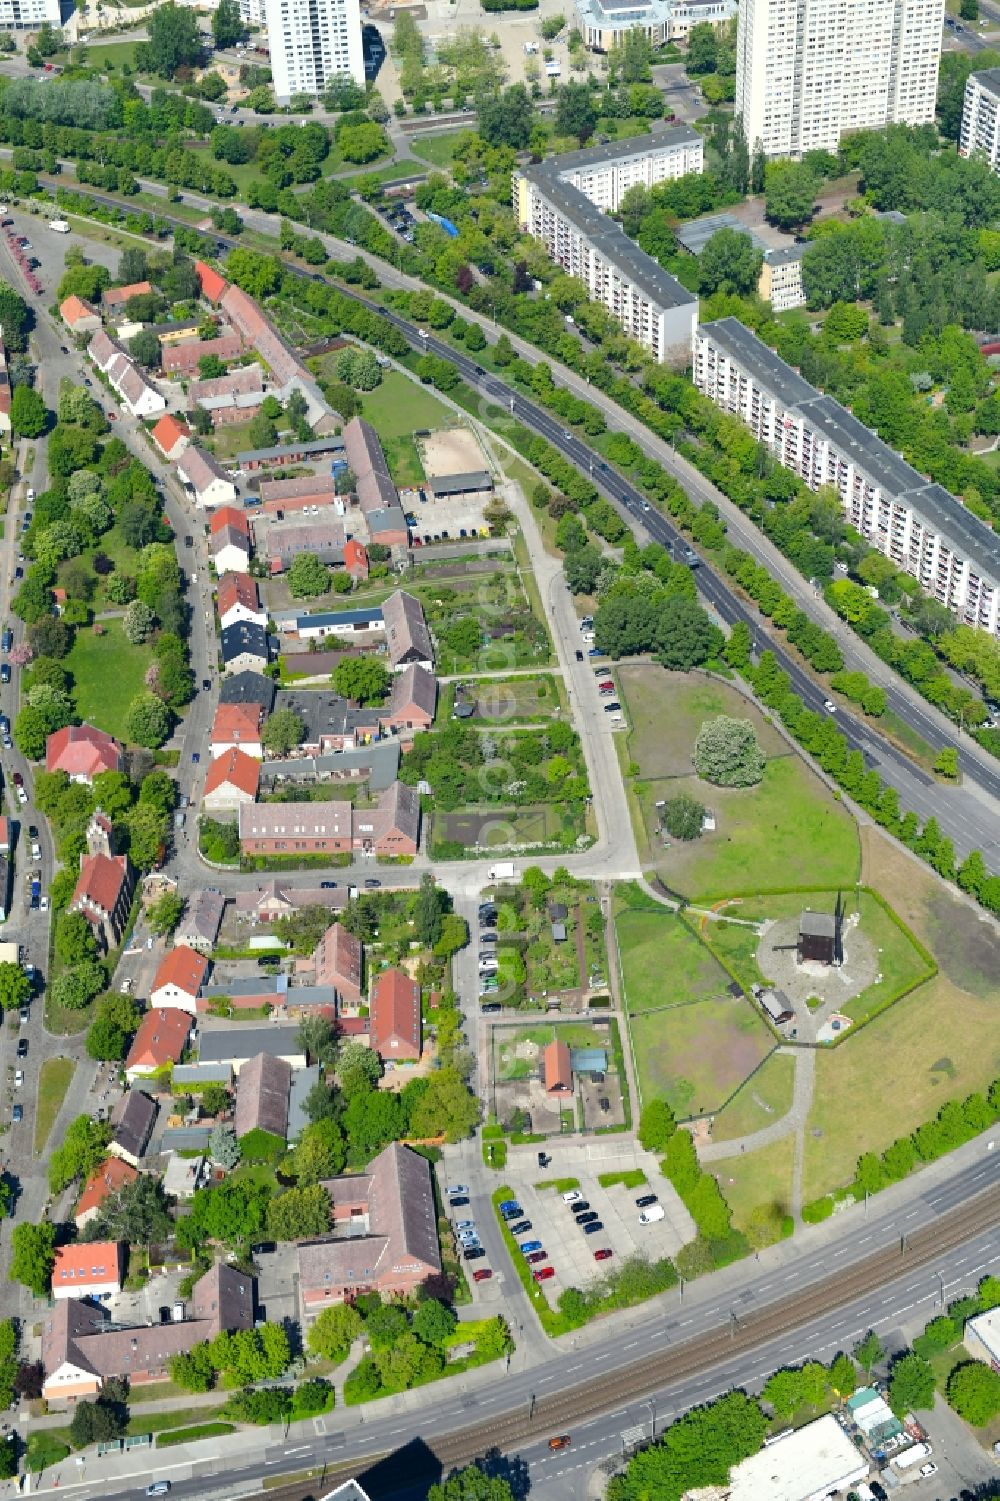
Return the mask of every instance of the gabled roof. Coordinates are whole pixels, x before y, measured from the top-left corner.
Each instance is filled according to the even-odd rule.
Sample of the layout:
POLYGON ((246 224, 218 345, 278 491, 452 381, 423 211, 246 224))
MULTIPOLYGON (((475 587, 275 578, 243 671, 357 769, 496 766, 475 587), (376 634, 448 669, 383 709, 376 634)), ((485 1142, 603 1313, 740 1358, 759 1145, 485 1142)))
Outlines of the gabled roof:
POLYGON ((263 718, 263 711, 260 705, 243 703, 220 703, 217 708, 211 732, 211 743, 219 743, 229 741, 242 741, 253 744, 259 743, 261 725, 263 718))
POLYGON ((172 985, 192 999, 196 998, 209 969, 209 961, 202 955, 185 945, 177 945, 166 953, 157 970, 151 989, 152 994, 165 985, 172 985))
POLYGON ((332 986, 341 992, 347 991, 348 997, 360 995, 363 965, 363 943, 337 921, 327 929, 313 953, 312 958, 316 984, 332 986))
POLYGON ((194 264, 194 269, 199 281, 202 294, 209 302, 216 303, 220 301, 226 290, 228 283, 219 273, 207 265, 204 261, 196 260, 194 264))
POLYGON ((74 891, 71 905, 86 900, 102 911, 108 913, 113 912, 127 878, 128 866, 128 856, 110 857, 102 853, 82 857, 81 870, 74 891))
POLYGON ((71 326, 85 318, 92 318, 97 316, 96 310, 83 300, 75 295, 70 295, 60 306, 60 313, 66 323, 71 326))
POLYGON ((418 1057, 421 1050, 421 1018, 420 987, 413 979, 397 967, 379 973, 373 985, 371 1003, 372 1038, 373 1046, 385 1057, 401 1056, 410 1051, 418 1057))
POLYGON ((240 553, 243 559, 249 562, 250 550, 249 535, 238 528, 231 525, 227 525, 214 531, 210 539, 210 550, 214 558, 218 558, 228 547, 235 547, 240 553))
POLYGON ((191 437, 191 431, 186 424, 171 413, 165 413, 158 421, 152 430, 152 439, 164 454, 169 454, 180 440, 191 437))
POLYGON ((111 1117, 112 1135, 111 1141, 112 1149, 115 1145, 136 1159, 141 1158, 148 1142, 158 1113, 158 1106, 155 1100, 141 1090, 131 1088, 114 1106, 111 1117))
POLYGON ((287 1060, 261 1052, 244 1064, 238 1078, 234 1125, 237 1138, 241 1138, 257 1128, 284 1139, 287 1135, 289 1094, 292 1070, 287 1060))
POLYGON ((129 1164, 114 1156, 109 1156, 89 1177, 77 1203, 74 1213, 77 1220, 90 1211, 99 1208, 106 1198, 135 1181, 138 1176, 137 1170, 129 1164))
POLYGON ((415 654, 424 660, 433 661, 433 646, 421 604, 415 597, 403 590, 397 590, 384 601, 382 608, 389 659, 395 666, 409 655, 415 654))
MULTIPOLYGON (((213 455, 191 443, 178 462, 178 472, 185 481, 190 484, 197 494, 203 494, 215 480, 221 480, 233 486, 231 477, 213 455)), ((211 525, 214 531, 215 516, 213 516, 211 525)), ((234 513, 242 518, 242 512, 234 513)))
POLYGON ((102 295, 102 300, 105 306, 114 306, 123 304, 135 296, 151 293, 153 289, 151 284, 147 279, 125 286, 107 289, 102 295))
POLYGON ((349 570, 355 569, 367 571, 369 566, 368 553, 364 546, 354 538, 350 538, 345 542, 344 551, 344 565, 349 570))
POLYGON ((301 1287, 305 1290, 322 1290, 325 1285, 341 1287, 355 1283, 367 1287, 384 1275, 390 1281, 394 1268, 416 1261, 437 1272, 441 1265, 429 1164, 425 1159, 399 1143, 391 1143, 372 1161, 366 1174, 323 1180, 334 1202, 367 1203, 369 1234, 361 1237, 336 1237, 300 1246, 298 1256, 301 1287))
POLYGON ((211 762, 204 786, 204 797, 223 787, 231 786, 254 800, 259 790, 260 762, 234 746, 211 762))
POLYGON ((349 802, 333 801, 329 803, 309 803, 299 804, 283 803, 241 804, 239 811, 239 830, 241 839, 271 838, 330 839, 351 841, 353 810, 349 802))
POLYGON ((121 746, 113 737, 91 725, 86 724, 66 726, 50 735, 46 743, 46 770, 51 771, 63 770, 71 777, 86 777, 89 781, 100 772, 119 769, 121 762, 121 746))
POLYGON ((84 1295, 88 1287, 102 1286, 112 1282, 119 1282, 123 1249, 118 1242, 110 1241, 75 1242, 56 1249, 52 1275, 53 1293, 58 1288, 70 1287, 84 1295))
POLYGON ((137 1068, 158 1069, 169 1063, 177 1063, 181 1060, 191 1029, 191 1016, 179 1008, 153 1008, 143 1017, 125 1062, 126 1071, 137 1068))
POLYGON ((263 674, 248 670, 243 670, 226 676, 223 680, 220 692, 220 703, 253 703, 262 705, 266 713, 270 713, 273 707, 277 691, 274 681, 263 674))
POLYGON ((544 1049, 543 1058, 544 1085, 548 1092, 569 1092, 572 1088, 572 1070, 570 1049, 564 1041, 554 1039, 544 1049))
POLYGON ((248 539, 250 535, 250 526, 248 517, 242 509, 231 505, 224 505, 214 511, 210 518, 209 524, 210 534, 214 535, 227 527, 231 527, 240 532, 248 539))
POLYGON ((433 672, 418 663, 411 663, 393 679, 390 698, 389 716, 400 715, 412 707, 417 709, 432 719, 436 711, 437 691, 437 680, 433 672))
POLYGON ((205 888, 191 892, 178 930, 185 935, 195 936, 199 941, 215 944, 225 911, 226 899, 220 890, 212 888, 205 888))
POLYGON ((260 364, 254 363, 227 371, 224 376, 191 382, 188 387, 189 401, 197 403, 204 401, 213 402, 220 398, 228 398, 251 395, 263 391, 263 374, 260 364))
POLYGON ((241 572, 227 572, 220 577, 217 588, 217 600, 220 619, 224 619, 227 613, 237 605, 259 613, 261 608, 258 586, 256 581, 251 575, 241 572))
POLYGON ((221 645, 223 660, 226 664, 245 654, 250 654, 265 663, 269 660, 269 648, 266 628, 255 621, 236 620, 224 627, 221 632, 221 645))

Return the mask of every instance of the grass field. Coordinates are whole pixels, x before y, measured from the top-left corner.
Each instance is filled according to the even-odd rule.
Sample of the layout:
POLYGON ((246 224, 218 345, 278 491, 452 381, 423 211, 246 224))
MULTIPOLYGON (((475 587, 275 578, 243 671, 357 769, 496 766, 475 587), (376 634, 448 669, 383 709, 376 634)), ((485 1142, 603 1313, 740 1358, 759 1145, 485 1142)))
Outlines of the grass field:
POLYGON ((728 985, 728 977, 709 950, 680 919, 662 909, 658 911, 625 911, 618 916, 616 924, 625 984, 626 1005, 630 1015, 722 993, 728 985))
POLYGON ((679 1117, 699 1116, 717 1111, 771 1050, 774 1043, 764 1023, 745 999, 720 995, 629 1018, 629 1023, 642 1103, 662 1096, 679 1117))
POLYGON ((712 1128, 712 1141, 732 1140, 775 1124, 787 1113, 792 1103, 795 1061, 790 1054, 774 1051, 765 1060, 758 1070, 716 1116, 712 1128))
POLYGON ((539 722, 550 718, 555 710, 563 705, 562 685, 560 677, 547 674, 543 676, 513 676, 503 679, 466 680, 467 694, 475 696, 477 707, 476 722, 505 725, 539 722))
POLYGON ((34 1151, 37 1156, 41 1154, 47 1142, 73 1077, 76 1065, 73 1060, 60 1057, 46 1059, 41 1065, 37 1092, 34 1131, 34 1151))
POLYGON ((794 885, 849 885, 856 880, 859 856, 856 827, 850 815, 752 706, 725 684, 633 665, 619 669, 620 687, 633 725, 623 759, 637 763, 641 774, 631 788, 641 810, 640 845, 648 848, 650 861, 669 886, 700 902, 750 890, 779 890, 794 885), (691 754, 702 722, 725 713, 752 721, 767 760, 763 782, 749 789, 716 788, 692 774, 691 754), (673 840, 666 848, 656 831, 656 802, 676 795, 684 790, 715 811, 717 829, 688 844, 673 840))
POLYGON ((134 68, 136 42, 113 42, 104 44, 93 43, 87 44, 87 65, 107 71, 120 71, 123 62, 134 68))
POLYGON ((817 1087, 805 1137, 804 1195, 807 1200, 848 1183, 863 1151, 879 1151, 935 1114, 946 1101, 986 1087, 1000 1075, 1000 977, 996 962, 996 939, 991 926, 944 887, 924 866, 898 851, 874 828, 862 831, 864 881, 892 895, 893 904, 918 939, 934 953, 940 971, 906 999, 869 1023, 844 1045, 817 1057, 817 1087))
POLYGON ((131 701, 145 689, 144 675, 152 659, 152 650, 147 646, 133 646, 125 639, 120 620, 103 621, 104 634, 98 637, 92 630, 82 629, 76 632, 73 646, 63 665, 73 674, 73 694, 77 709, 82 719, 121 739, 125 739, 124 722, 131 701))
POLYGON ((433 429, 450 424, 454 415, 431 392, 397 371, 384 372, 383 382, 373 391, 362 393, 362 415, 375 427, 383 446, 393 480, 401 487, 421 484, 426 479, 412 434, 423 428, 433 429))
POLYGON ((469 848, 499 849, 509 845, 544 843, 556 838, 561 827, 559 810, 553 804, 534 807, 516 808, 499 808, 486 812, 435 812, 433 816, 433 836, 435 840, 457 840, 469 848))
POLYGON ((414 138, 410 141, 410 149, 414 156, 435 167, 442 168, 449 166, 453 158, 455 148, 466 132, 460 129, 456 129, 414 138))
POLYGON ((732 1210, 735 1228, 744 1229, 753 1210, 760 1205, 775 1204, 785 1213, 790 1205, 794 1151, 794 1132, 770 1145, 708 1167, 716 1173, 721 1190, 732 1210))

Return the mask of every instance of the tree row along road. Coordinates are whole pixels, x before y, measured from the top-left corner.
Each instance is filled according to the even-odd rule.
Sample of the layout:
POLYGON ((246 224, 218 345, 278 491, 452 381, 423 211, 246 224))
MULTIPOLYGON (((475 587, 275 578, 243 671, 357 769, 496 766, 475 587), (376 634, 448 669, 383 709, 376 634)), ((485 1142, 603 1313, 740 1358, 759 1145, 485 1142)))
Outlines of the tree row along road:
MULTIPOLYGON (((945 786, 919 767, 871 724, 843 710, 835 718, 851 749, 861 751, 868 765, 899 792, 903 810, 913 810, 923 822, 935 816, 943 834, 952 839, 959 860, 973 849, 980 849, 990 870, 1000 871, 1000 771, 963 757, 966 786, 945 786)), ((677 528, 643 498, 642 494, 548 411, 481 370, 471 358, 429 335, 423 337, 415 324, 341 284, 333 282, 339 292, 399 329, 414 352, 434 354, 450 363, 468 385, 548 441, 611 500, 632 529, 668 547, 688 543, 677 528)), ((707 567, 700 568, 697 579, 702 597, 726 626, 744 621, 758 650, 766 644, 790 679, 794 690, 812 712, 823 713, 827 691, 779 638, 769 636, 769 622, 726 581, 707 567)), ((329 282, 330 278, 283 260, 286 271, 302 280, 329 282)), ((94 201, 117 209, 124 206, 114 195, 88 192, 94 201)), ((214 240, 230 249, 239 248, 237 238, 215 233, 214 240)), ((158 211, 163 221, 188 229, 187 223, 166 212, 158 211)))
MULTIPOLYGON (((992 1187, 931 1224, 907 1234, 904 1239, 822 1279, 785 1300, 739 1316, 678 1345, 639 1359, 627 1366, 604 1374, 596 1372, 586 1381, 528 1403, 520 1402, 517 1409, 440 1437, 424 1435, 428 1470, 442 1471, 468 1463, 492 1450, 508 1451, 591 1418, 617 1410, 621 1405, 731 1362, 734 1357, 754 1351, 922 1267, 927 1266, 1000 1221, 1000 1194, 992 1187)), ((315 1485, 298 1482, 273 1490, 274 1501, 299 1501, 315 1492, 315 1485)), ((368 1454, 353 1464, 354 1473, 362 1475, 375 1461, 368 1454)), ((419 1455, 407 1454, 407 1478, 412 1484, 419 1455)))
MULTIPOLYGON (((712 501, 720 508, 733 544, 744 549, 763 565, 806 614, 837 638, 843 650, 846 668, 860 669, 887 691, 890 710, 935 751, 963 740, 956 726, 873 653, 870 647, 837 617, 821 595, 814 594, 795 567, 734 503, 686 459, 650 430, 636 425, 616 401, 515 334, 509 334, 514 348, 532 364, 546 359, 567 389, 596 406, 607 418, 609 431, 624 431, 675 480, 696 504, 712 501)), ((967 738, 961 746, 960 760, 963 776, 992 797, 1000 797, 1000 769, 989 753, 967 738)), ((325 233, 319 237, 336 253, 358 253, 381 277, 386 287, 416 288, 424 285, 376 256, 325 233)), ((485 316, 431 288, 461 315, 476 320, 489 339, 491 331, 485 316)), ((274 216, 244 209, 246 221, 271 234, 274 216)), ((166 186, 140 178, 144 189, 166 198, 166 186)), ((186 196, 190 202, 211 210, 213 201, 190 191, 186 196)), ((751 604, 749 618, 768 633, 768 621, 751 604)), ((296 275, 325 279, 287 261, 285 266, 296 275)), ((127 201, 91 194, 97 200, 128 208, 127 201)), ((40 173, 40 179, 53 188, 68 184, 40 173)), ((446 344, 444 354, 457 365, 461 357, 446 344)), ((725 583, 726 592, 744 599, 737 586, 725 583)), ((872 729, 873 743, 884 739, 881 729, 872 729)), ((74 168, 67 160, 62 168, 74 168)))

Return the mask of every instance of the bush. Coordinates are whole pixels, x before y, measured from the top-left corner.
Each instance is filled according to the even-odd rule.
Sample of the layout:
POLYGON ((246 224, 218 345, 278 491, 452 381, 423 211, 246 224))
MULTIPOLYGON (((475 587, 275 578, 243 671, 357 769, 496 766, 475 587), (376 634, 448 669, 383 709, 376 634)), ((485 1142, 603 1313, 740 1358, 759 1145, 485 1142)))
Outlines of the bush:
POLYGON ((705 810, 704 806, 688 794, 683 793, 667 801, 663 810, 663 823, 669 834, 674 838, 684 841, 691 841, 701 836, 705 810))
POLYGON ((830 1195, 825 1195, 802 1206, 802 1218, 805 1223, 812 1224, 817 1224, 832 1216, 834 1209, 834 1198, 830 1195))

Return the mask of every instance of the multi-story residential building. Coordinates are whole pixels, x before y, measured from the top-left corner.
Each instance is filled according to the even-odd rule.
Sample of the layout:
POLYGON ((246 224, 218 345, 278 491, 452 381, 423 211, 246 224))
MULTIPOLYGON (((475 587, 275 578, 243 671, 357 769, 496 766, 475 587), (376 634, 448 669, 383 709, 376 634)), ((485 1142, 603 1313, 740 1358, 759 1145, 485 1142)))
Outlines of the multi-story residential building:
POLYGON ((35 30, 45 23, 57 28, 62 25, 62 12, 59 0, 0 0, 0 30, 35 30))
POLYGON ((802 277, 802 261, 804 253, 808 246, 804 244, 795 244, 765 252, 757 287, 758 294, 764 299, 770 301, 775 312, 783 312, 805 305, 806 299, 802 277))
POLYGON ((722 409, 740 417, 785 467, 794 471, 812 490, 828 484, 839 492, 847 521, 872 545, 918 581, 923 590, 953 611, 962 623, 1000 634, 1000 542, 995 533, 942 487, 929 481, 834 399, 816 390, 735 318, 726 318, 698 327, 694 343, 693 376, 696 387, 722 409))
POLYGON ((318 95, 338 77, 349 76, 363 88, 365 79, 359 0, 265 0, 265 14, 275 95, 279 103, 287 103, 294 94, 318 95))
POLYGON ((577 19, 586 47, 597 52, 607 52, 623 43, 626 35, 633 30, 641 30, 655 48, 671 41, 686 40, 691 26, 702 22, 714 25, 724 24, 737 14, 736 0, 576 0, 577 19))
POLYGON ((626 191, 637 184, 647 187, 704 169, 702 136, 686 125, 666 129, 647 141, 615 143, 561 156, 514 173, 514 206, 520 228, 544 243, 552 260, 585 284, 592 299, 601 302, 621 324, 627 334, 661 361, 686 358, 697 319, 697 298, 639 248, 608 215, 616 211, 626 191))
POLYGON ((971 73, 966 84, 958 152, 965 157, 976 151, 984 152, 993 171, 1000 171, 1000 67, 971 73))
POLYGON ((736 106, 752 148, 759 139, 767 156, 801 156, 813 148, 835 151, 843 133, 899 122, 914 125, 933 121, 945 0, 868 0, 863 4, 844 5, 843 0, 744 0, 739 9, 737 48, 736 106))

